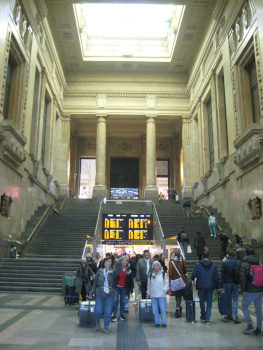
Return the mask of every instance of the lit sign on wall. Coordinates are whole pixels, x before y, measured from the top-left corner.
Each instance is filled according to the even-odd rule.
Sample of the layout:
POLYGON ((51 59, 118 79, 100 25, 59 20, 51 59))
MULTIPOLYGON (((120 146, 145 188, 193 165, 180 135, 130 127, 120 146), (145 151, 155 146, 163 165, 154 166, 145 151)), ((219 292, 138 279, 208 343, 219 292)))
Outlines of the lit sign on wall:
POLYGON ((149 240, 153 239, 153 219, 151 214, 145 214, 147 215, 139 214, 103 214, 103 240, 131 240, 136 241, 145 240, 149 240))

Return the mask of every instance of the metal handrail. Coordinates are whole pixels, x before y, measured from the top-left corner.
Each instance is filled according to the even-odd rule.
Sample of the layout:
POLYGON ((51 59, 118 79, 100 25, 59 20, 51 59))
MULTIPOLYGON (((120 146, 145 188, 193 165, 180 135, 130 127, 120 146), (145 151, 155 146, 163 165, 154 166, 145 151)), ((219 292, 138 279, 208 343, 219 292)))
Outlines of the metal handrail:
POLYGON ((46 217, 48 213, 52 206, 50 205, 49 205, 40 219, 37 223, 36 225, 29 236, 26 241, 27 243, 28 244, 29 244, 33 237, 36 233, 39 227, 43 221, 46 217))
POLYGON ((62 211, 65 204, 68 198, 67 197, 66 195, 59 208, 60 213, 62 211))
MULTIPOLYGON (((93 257, 96 258, 96 250, 98 243, 99 226, 101 225, 102 210, 103 204, 103 199, 100 203, 98 215, 96 224, 94 236, 93 249, 93 257)), ((85 246, 84 249, 85 251, 85 246)), ((84 251, 83 252, 84 254, 84 251)))
POLYGON ((160 235, 161 233, 160 242, 162 242, 164 245, 165 243, 165 239, 162 227, 159 219, 159 215, 158 215, 156 207, 154 202, 152 202, 153 210, 154 217, 156 218, 157 224, 159 229, 160 235))

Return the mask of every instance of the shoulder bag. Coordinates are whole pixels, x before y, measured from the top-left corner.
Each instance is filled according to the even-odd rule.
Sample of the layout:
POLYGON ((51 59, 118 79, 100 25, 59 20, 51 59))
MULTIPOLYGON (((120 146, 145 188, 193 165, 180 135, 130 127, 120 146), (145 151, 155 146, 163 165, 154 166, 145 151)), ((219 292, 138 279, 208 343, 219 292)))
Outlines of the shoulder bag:
POLYGON ((178 279, 172 280, 171 281, 171 291, 178 291, 184 289, 186 285, 179 271, 173 261, 172 262, 172 263, 175 269, 180 277, 178 279))

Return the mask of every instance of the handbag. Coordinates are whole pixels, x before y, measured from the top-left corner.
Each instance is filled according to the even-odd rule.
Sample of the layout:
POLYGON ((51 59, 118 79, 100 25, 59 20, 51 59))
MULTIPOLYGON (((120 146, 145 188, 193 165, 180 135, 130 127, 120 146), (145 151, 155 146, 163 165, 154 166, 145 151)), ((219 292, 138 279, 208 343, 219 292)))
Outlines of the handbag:
POLYGON ((190 243, 187 247, 187 254, 191 254, 192 252, 191 246, 190 243))
POLYGON ((181 290, 185 288, 186 284, 182 278, 181 275, 173 261, 172 262, 172 263, 175 269, 180 277, 178 279, 172 280, 171 281, 171 291, 177 291, 181 290))

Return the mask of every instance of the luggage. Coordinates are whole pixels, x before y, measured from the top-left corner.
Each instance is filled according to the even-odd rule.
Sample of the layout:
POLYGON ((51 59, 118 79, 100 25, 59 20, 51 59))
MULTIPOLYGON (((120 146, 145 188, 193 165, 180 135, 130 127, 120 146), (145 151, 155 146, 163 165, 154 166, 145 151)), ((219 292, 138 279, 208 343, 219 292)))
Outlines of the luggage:
POLYGON ((139 304, 139 317, 140 321, 154 321, 154 317, 152 309, 152 304, 151 299, 142 299, 139 304))
POLYGON ((94 325, 94 327, 96 323, 95 308, 96 302, 94 301, 84 301, 79 304, 79 308, 78 312, 79 322, 80 325, 94 325))
POLYGON ((195 320, 195 302, 192 300, 187 300, 186 303, 186 318, 187 322, 193 322, 194 324, 195 320))
POLYGON ((68 273, 64 273, 63 277, 62 288, 62 292, 65 297, 65 287, 68 286, 75 286, 75 272, 66 272, 68 273))
POLYGON ((224 292, 220 292, 219 294, 218 292, 218 309, 221 315, 231 315, 232 313, 232 306, 231 299, 228 294, 224 292))
POLYGON ((65 304, 74 305, 72 304, 77 304, 79 301, 79 296, 76 292, 75 286, 70 286, 66 285, 65 288, 65 294, 64 298, 65 304))

